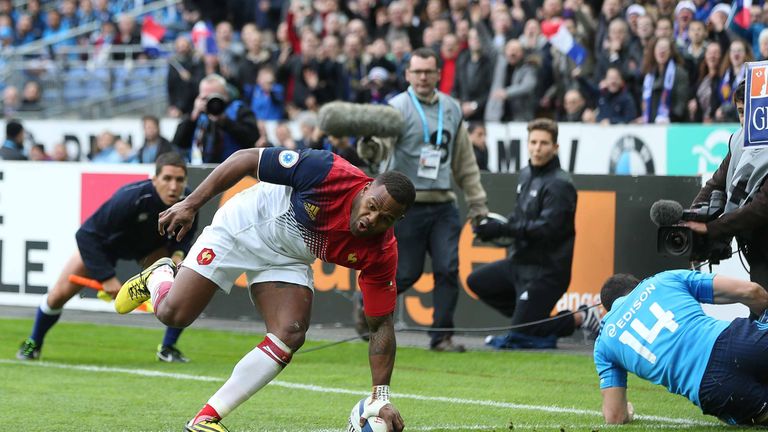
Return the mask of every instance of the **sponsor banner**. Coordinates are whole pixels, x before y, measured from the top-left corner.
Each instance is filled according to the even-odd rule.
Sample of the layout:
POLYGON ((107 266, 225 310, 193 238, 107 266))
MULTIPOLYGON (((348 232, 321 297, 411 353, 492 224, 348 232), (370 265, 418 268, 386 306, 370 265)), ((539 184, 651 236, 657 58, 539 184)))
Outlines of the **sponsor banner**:
POLYGON ((706 178, 711 177, 727 154, 730 136, 739 128, 739 124, 719 124, 715 125, 671 125, 667 127, 667 175, 701 175, 706 178))
POLYGON ((762 61, 747 63, 745 106, 745 138, 744 147, 763 147, 768 146, 768 75, 768 61, 762 61))
MULTIPOLYGON (((39 304, 40 299, 55 282, 66 262, 76 250, 75 233, 81 223, 123 184, 151 177, 154 166, 137 164, 115 165, 101 165, 85 163, 69 163, 63 164, 5 161, 0 166, 0 304, 35 306, 39 304)), ((95 310, 114 310, 111 305, 95 298, 95 292, 85 289, 84 293, 88 298, 75 297, 67 304, 68 308, 95 310)))
MULTIPOLYGON (((576 174, 666 175, 667 158, 666 145, 666 127, 654 125, 634 126, 630 125, 614 126, 588 125, 576 123, 560 123, 558 140, 560 161, 563 169, 576 174)), ((528 163, 527 144, 527 123, 509 123, 507 124, 487 124, 488 171, 502 173, 515 172, 528 163)))

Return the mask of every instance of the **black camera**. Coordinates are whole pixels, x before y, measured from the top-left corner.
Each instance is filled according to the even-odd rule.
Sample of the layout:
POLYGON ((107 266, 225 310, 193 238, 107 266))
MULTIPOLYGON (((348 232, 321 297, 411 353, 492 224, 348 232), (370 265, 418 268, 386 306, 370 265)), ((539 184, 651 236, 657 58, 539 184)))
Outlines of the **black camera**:
POLYGON ((223 114, 227 106, 227 102, 224 96, 220 94, 211 94, 208 98, 206 102, 206 114, 213 115, 217 116, 223 114))
MULTIPOLYGON (((687 227, 671 224, 673 225, 661 225, 658 230, 657 237, 657 252, 664 256, 690 256, 689 261, 707 261, 711 264, 719 264, 720 260, 730 258, 732 254, 730 242, 714 241, 692 231, 687 227)), ((712 192, 709 203, 704 203, 693 208, 682 210, 681 221, 692 221, 705 223, 715 219, 722 214, 725 206, 725 193, 717 190, 712 192)))

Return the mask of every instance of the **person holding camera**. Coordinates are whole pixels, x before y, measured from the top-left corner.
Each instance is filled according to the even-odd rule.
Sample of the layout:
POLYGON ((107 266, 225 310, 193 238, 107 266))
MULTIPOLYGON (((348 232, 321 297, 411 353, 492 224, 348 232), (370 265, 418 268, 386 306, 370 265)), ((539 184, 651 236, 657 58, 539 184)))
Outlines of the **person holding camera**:
MULTIPOLYGON (((507 223, 489 217, 474 228, 477 238, 483 241, 510 239, 514 245, 508 257, 474 270, 467 279, 468 286, 484 302, 512 320, 511 324, 517 326, 549 318, 552 310, 569 286, 575 239, 575 218, 577 194, 569 175, 560 168, 557 139, 559 126, 551 119, 539 118, 528 123, 528 140, 529 166, 521 171, 518 181, 516 206, 507 223)), ((515 329, 506 335, 487 339, 487 343, 497 348, 555 348, 557 338, 571 335, 577 327, 596 335, 599 325, 598 309, 582 307, 576 312, 561 311, 562 318, 515 329)))
POLYGON ((708 242, 729 242, 735 236, 750 267, 750 280, 768 288, 768 186, 765 181, 768 175, 768 151, 764 148, 744 149, 744 124, 745 84, 743 80, 733 93, 733 102, 736 107, 742 127, 732 135, 729 141, 729 151, 712 178, 705 185, 694 200, 691 207, 696 207, 709 202, 714 191, 721 191, 726 194, 725 207, 722 216, 707 222, 686 221, 682 223, 695 233, 704 236, 708 242))
POLYGON ((251 148, 260 137, 257 120, 251 109, 240 100, 231 101, 227 87, 227 82, 221 75, 211 74, 200 80, 199 93, 195 100, 193 110, 189 116, 183 117, 177 128, 172 144, 187 153, 187 159, 194 165, 205 163, 221 163, 237 150, 251 148))

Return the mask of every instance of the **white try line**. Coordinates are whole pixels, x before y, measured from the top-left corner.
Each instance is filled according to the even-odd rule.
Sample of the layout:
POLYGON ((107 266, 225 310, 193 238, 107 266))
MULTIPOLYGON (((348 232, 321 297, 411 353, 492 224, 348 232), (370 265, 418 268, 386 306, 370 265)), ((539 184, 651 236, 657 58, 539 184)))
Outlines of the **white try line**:
MULTIPOLYGON (((112 367, 56 363, 41 361, 24 361, 0 359, 0 364, 8 364, 24 366, 34 366, 91 372, 114 373, 120 373, 137 376, 165 378, 181 380, 213 382, 225 382, 225 378, 164 372, 155 370, 112 367)), ((398 399, 409 399, 423 401, 448 403, 453 404, 512 409, 602 417, 601 411, 562 407, 550 405, 534 405, 485 400, 456 398, 398 393, 396 395, 398 399)), ((324 393, 343 394, 362 396, 367 396, 369 392, 279 381, 272 381, 269 385, 286 388, 324 393)), ((635 419, 685 426, 716 426, 716 423, 688 419, 647 415, 636 415, 635 419)))

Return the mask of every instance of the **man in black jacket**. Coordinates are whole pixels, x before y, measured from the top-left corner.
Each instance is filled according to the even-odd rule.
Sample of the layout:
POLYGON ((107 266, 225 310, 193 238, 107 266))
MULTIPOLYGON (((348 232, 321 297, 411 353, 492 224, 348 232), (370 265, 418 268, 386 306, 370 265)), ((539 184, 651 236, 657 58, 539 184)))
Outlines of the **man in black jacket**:
POLYGON ((733 93, 733 102, 736 107, 742 127, 732 135, 729 141, 729 152, 712 177, 701 190, 693 202, 693 206, 702 203, 709 203, 711 193, 715 190, 726 192, 726 202, 724 214, 720 217, 706 223, 689 221, 684 224, 698 234, 710 240, 729 242, 735 236, 750 266, 750 280, 768 288, 768 185, 765 180, 768 176, 768 151, 764 148, 744 149, 744 126, 745 84, 743 80, 733 93))
MULTIPOLYGON (((577 194, 569 175, 560 168, 557 139, 558 127, 553 120, 539 118, 528 123, 528 140, 529 166, 522 170, 518 181, 516 206, 507 224, 492 219, 475 227, 477 237, 484 241, 505 237, 514 238, 514 244, 508 257, 481 267, 470 274, 466 282, 482 301, 512 319, 512 325, 519 325, 548 318, 556 303, 566 291, 570 283, 575 235, 575 217, 577 194)), ((594 332, 600 327, 597 308, 584 308, 576 313, 560 312, 566 316, 548 322, 516 329, 506 336, 488 339, 488 343, 499 348, 555 348, 557 338, 571 335, 577 327, 594 332)))
MULTIPOLYGON (((92 215, 83 224, 76 234, 77 249, 65 265, 56 283, 42 301, 37 311, 34 325, 31 334, 22 344, 16 356, 21 360, 35 360, 39 358, 45 336, 60 318, 64 305, 73 297, 82 290, 83 286, 69 280, 71 275, 89 278, 99 281, 107 294, 114 297, 122 286, 115 273, 116 260, 135 260, 144 268, 162 257, 170 257, 179 263, 191 247, 194 235, 187 236, 180 242, 159 234, 157 229, 159 214, 185 197, 190 191, 186 188, 187 174, 186 164, 181 156, 174 152, 168 152, 157 158, 155 176, 150 180, 145 180, 129 184, 121 188, 92 215)), ((187 360, 175 346, 182 329, 168 327, 157 353, 158 360, 169 362, 186 362, 187 360)), ((196 220, 191 232, 196 231, 196 220)))
POLYGON ((256 117, 250 108, 240 100, 232 100, 225 79, 218 74, 210 74, 201 80, 197 97, 191 115, 183 117, 176 130, 172 143, 183 152, 188 152, 188 160, 194 165, 205 163, 221 163, 237 150, 249 148, 253 148, 260 136, 256 117))

